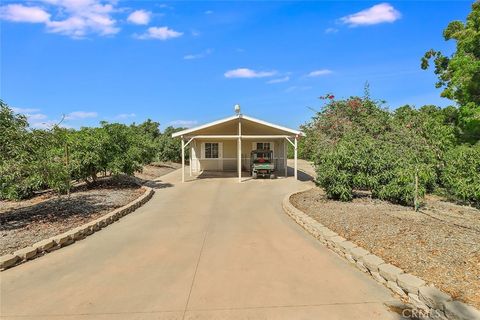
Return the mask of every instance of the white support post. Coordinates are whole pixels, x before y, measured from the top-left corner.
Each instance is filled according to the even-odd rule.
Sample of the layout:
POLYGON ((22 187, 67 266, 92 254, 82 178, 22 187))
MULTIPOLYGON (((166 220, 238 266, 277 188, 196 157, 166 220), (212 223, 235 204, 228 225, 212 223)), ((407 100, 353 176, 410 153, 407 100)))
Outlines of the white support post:
POLYGON ((185 142, 183 138, 183 136, 181 141, 182 155, 182 183, 185 182, 185 150, 185 142))
POLYGON ((297 144, 298 146, 297 140, 298 140, 296 136, 295 135, 294 144, 294 173, 295 179, 296 181, 298 177, 297 170, 298 170, 297 163, 297 144))
POLYGON ((243 181, 242 180, 241 153, 242 148, 241 143, 241 120, 239 117, 238 127, 238 131, 237 150, 237 160, 238 178, 239 182, 243 181))
POLYGON ((189 154, 189 174, 191 178, 192 176, 192 147, 194 146, 190 145, 189 154))
POLYGON ((288 168, 287 161, 288 157, 287 155, 288 151, 287 146, 287 142, 284 138, 283 142, 284 148, 284 173, 286 178, 288 175, 288 168))

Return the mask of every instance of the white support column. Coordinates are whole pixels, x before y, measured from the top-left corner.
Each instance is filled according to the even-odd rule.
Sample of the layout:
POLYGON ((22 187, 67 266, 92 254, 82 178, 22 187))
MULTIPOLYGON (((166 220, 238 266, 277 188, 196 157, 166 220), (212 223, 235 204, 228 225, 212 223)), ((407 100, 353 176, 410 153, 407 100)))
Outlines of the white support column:
POLYGON ((297 162, 297 144, 298 146, 297 139, 298 141, 297 136, 295 136, 294 143, 294 174, 296 181, 298 177, 297 171, 298 169, 297 162))
POLYGON ((239 117, 238 127, 238 131, 237 150, 237 161, 238 177, 240 183, 242 180, 242 172, 241 153, 242 148, 241 143, 241 118, 239 117))
POLYGON ((288 164, 287 166, 288 159, 288 155, 287 157, 288 152, 287 143, 286 139, 283 139, 284 153, 284 173, 286 178, 288 175, 288 164))
POLYGON ((185 150, 185 142, 182 136, 181 146, 182 150, 182 183, 185 182, 185 150))
POLYGON ((191 178, 192 176, 192 144, 190 144, 189 153, 189 172, 191 178))

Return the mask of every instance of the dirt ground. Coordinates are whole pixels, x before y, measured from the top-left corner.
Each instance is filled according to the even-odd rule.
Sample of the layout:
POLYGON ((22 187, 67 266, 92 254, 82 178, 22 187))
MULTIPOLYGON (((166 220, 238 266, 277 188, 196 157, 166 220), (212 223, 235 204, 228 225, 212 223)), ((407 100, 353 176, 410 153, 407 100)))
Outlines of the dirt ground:
POLYGON ((414 274, 450 294, 455 298, 466 302, 480 308, 480 210, 447 202, 436 196, 427 196, 424 207, 418 213, 410 208, 374 199, 364 195, 356 198, 351 202, 340 202, 327 199, 323 189, 314 188, 292 196, 291 201, 298 208, 340 235, 410 273, 414 274))
POLYGON ((51 192, 47 192, 29 199, 21 201, 0 201, 0 255, 11 253, 34 243, 62 233, 88 222, 94 220, 111 211, 127 204, 140 196, 145 191, 139 183, 147 184, 163 175, 175 170, 176 164, 156 164, 145 166, 143 172, 135 175, 137 179, 125 177, 115 178, 101 178, 95 187, 91 187, 81 184, 73 189, 70 196, 58 196, 51 192))
POLYGON ((171 172, 176 169, 181 168, 181 164, 170 162, 166 163, 154 163, 150 165, 144 166, 143 171, 139 173, 135 173, 135 176, 143 180, 154 180, 166 174, 171 172))

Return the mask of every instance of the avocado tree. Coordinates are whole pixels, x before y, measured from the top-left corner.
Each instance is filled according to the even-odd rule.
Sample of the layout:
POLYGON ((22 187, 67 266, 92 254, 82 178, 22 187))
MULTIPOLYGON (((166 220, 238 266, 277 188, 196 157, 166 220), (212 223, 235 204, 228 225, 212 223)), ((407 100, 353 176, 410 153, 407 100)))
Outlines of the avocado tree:
POLYGON ((456 41, 456 51, 450 56, 445 56, 442 52, 432 49, 426 52, 421 62, 422 69, 427 69, 432 59, 435 67, 435 73, 438 77, 437 88, 443 88, 441 96, 455 101, 460 105, 458 119, 459 125, 462 130, 462 138, 466 141, 474 143, 480 139, 480 2, 477 1, 472 4, 472 11, 468 16, 465 23, 460 21, 451 21, 443 33, 444 39, 447 41, 452 40, 456 41))

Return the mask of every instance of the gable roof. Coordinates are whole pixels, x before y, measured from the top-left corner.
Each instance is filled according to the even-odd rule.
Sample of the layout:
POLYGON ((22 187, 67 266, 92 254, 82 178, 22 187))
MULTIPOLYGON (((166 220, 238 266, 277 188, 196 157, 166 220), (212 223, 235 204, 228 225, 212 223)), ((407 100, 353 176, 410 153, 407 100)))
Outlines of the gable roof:
POLYGON ((243 119, 269 127, 284 131, 291 133, 295 135, 299 135, 303 136, 304 135, 301 131, 292 129, 278 125, 258 119, 251 117, 245 115, 239 114, 215 121, 208 123, 195 127, 183 130, 172 134, 172 137, 177 137, 185 135, 203 129, 211 127, 225 123, 239 118, 243 119))

